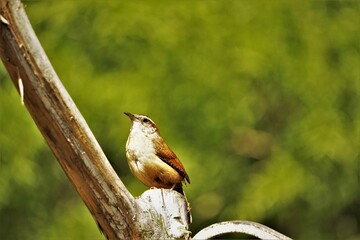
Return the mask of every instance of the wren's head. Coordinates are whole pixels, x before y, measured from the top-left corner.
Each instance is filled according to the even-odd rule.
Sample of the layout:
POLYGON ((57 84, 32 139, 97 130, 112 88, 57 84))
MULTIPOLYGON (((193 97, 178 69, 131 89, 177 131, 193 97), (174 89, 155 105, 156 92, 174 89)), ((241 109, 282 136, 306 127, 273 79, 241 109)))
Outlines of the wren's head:
POLYGON ((141 131, 144 135, 149 136, 153 135, 157 133, 158 133, 158 129, 154 122, 147 116, 138 114, 132 114, 128 112, 124 112, 124 114, 128 116, 131 120, 132 123, 130 132, 131 131, 135 130, 137 131, 141 131))

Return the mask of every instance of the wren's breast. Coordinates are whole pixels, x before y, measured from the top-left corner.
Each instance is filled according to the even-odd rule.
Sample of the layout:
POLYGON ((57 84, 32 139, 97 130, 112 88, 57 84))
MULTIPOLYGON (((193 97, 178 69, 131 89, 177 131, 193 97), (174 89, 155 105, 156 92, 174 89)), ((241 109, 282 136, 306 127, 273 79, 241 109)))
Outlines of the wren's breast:
POLYGON ((173 168, 157 157, 153 144, 151 140, 140 133, 136 133, 134 134, 130 134, 127 142, 126 151, 129 166, 132 172, 141 182, 149 187, 166 188, 171 188, 175 184, 181 183, 183 179, 181 175, 173 168))
POLYGON ((155 154, 153 144, 151 139, 145 136, 142 132, 135 129, 135 130, 131 131, 126 144, 126 153, 130 155, 130 159, 128 160, 134 160, 143 161, 143 160, 148 158, 155 154))

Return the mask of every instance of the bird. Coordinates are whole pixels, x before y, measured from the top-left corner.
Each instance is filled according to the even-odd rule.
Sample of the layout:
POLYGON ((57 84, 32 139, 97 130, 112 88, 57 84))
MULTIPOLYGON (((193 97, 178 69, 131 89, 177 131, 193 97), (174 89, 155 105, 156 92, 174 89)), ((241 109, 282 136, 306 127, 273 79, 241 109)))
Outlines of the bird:
POLYGON ((145 185, 151 188, 162 188, 174 190, 185 196, 183 189, 183 184, 190 183, 190 179, 183 165, 175 154, 165 142, 161 136, 158 128, 152 119, 145 115, 138 114, 134 114, 127 112, 123 112, 131 119, 131 126, 129 135, 126 144, 126 155, 131 172, 145 185))

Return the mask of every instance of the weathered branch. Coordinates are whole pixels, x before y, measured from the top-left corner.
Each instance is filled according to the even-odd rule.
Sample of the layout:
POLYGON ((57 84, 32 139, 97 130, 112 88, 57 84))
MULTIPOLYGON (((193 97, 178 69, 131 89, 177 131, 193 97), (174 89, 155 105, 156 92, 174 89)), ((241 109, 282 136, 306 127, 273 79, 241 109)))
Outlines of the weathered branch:
POLYGON ((23 85, 23 94, 24 104, 62 167, 108 239, 122 239, 137 238, 139 234, 135 224, 136 220, 137 205, 135 200, 122 183, 112 168, 88 126, 69 95, 63 86, 51 65, 34 32, 24 10, 21 2, 17 0, 0 0, 0 56, 12 80, 19 91, 19 84, 23 85))
POLYGON ((225 222, 217 223, 203 229, 195 235, 193 239, 208 239, 216 237, 224 234, 231 233, 244 233, 250 235, 255 236, 261 239, 271 239, 288 240, 292 239, 268 227, 261 224, 255 222, 245 221, 229 221, 225 222))

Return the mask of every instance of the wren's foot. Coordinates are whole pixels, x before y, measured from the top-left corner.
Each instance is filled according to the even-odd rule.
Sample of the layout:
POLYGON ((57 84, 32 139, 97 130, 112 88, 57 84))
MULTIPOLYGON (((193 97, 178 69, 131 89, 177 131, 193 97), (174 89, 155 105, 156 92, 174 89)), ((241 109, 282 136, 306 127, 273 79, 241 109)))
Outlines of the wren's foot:
POLYGON ((183 195, 185 195, 181 184, 175 184, 169 189, 174 190, 178 192, 183 195))

